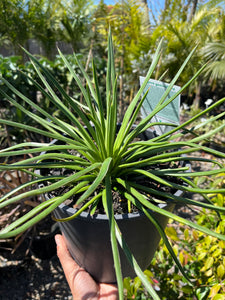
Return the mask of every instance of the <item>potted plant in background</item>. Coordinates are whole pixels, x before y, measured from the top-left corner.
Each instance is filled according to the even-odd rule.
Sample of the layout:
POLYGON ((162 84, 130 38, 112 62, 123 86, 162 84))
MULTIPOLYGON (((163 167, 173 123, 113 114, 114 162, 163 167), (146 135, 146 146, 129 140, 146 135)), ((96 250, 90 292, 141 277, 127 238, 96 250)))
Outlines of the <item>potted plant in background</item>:
MULTIPOLYGON (((145 233, 137 234, 139 223, 149 224, 155 228, 154 234, 158 233, 157 241, 153 243, 155 248, 161 236, 184 277, 186 275, 173 251, 164 231, 166 220, 170 218, 225 241, 224 236, 173 214, 172 209, 175 204, 198 206, 217 211, 224 212, 225 208, 213 205, 207 195, 211 193, 224 193, 225 189, 203 189, 196 186, 191 179, 197 176, 211 176, 225 171, 222 165, 216 160, 192 157, 191 153, 201 150, 225 159, 225 154, 202 145, 201 142, 221 130, 223 125, 201 136, 195 135, 194 128, 190 130, 186 129, 191 123, 225 101, 221 99, 186 122, 159 136, 153 135, 149 128, 157 124, 151 122, 152 117, 174 100, 199 74, 203 68, 196 73, 177 93, 168 99, 167 97, 191 57, 192 52, 187 58, 150 115, 138 123, 139 112, 147 93, 142 96, 144 90, 156 67, 161 55, 161 43, 159 44, 144 82, 128 107, 121 124, 117 125, 117 78, 115 72, 113 49, 111 34, 109 32, 108 45, 108 58, 106 84, 106 99, 101 99, 97 73, 93 62, 93 80, 89 77, 75 55, 74 57, 87 83, 85 88, 82 82, 61 52, 59 52, 80 90, 85 103, 82 104, 70 97, 49 72, 39 63, 37 59, 28 53, 33 65, 41 80, 41 84, 29 78, 59 111, 62 118, 50 114, 17 90, 2 77, 3 83, 18 97, 31 106, 33 111, 28 110, 1 89, 2 94, 19 109, 37 122, 38 127, 24 125, 16 122, 0 119, 0 123, 34 132, 58 141, 47 143, 25 142, 0 151, 0 157, 9 157, 29 154, 36 155, 24 160, 10 164, 0 164, 0 170, 20 170, 30 176, 30 180, 0 198, 0 209, 27 198, 43 194, 48 198, 16 221, 1 230, 0 238, 3 239, 15 236, 26 230, 54 211, 55 218, 64 232, 69 249, 76 259, 84 261, 73 249, 69 239, 73 240, 72 232, 76 232, 75 244, 80 243, 79 239, 82 235, 87 248, 91 245, 96 252, 92 238, 97 239, 96 227, 89 235, 87 231, 80 235, 71 228, 74 221, 82 231, 88 222, 93 220, 96 225, 102 219, 107 227, 103 230, 103 239, 106 245, 110 240, 111 246, 111 255, 114 262, 115 277, 118 284, 119 296, 123 300, 123 274, 126 263, 122 262, 120 247, 124 252, 127 260, 154 299, 160 299, 146 278, 142 269, 146 267, 136 250, 142 247, 137 238, 145 233), (187 161, 197 161, 212 163, 217 168, 202 172, 191 172, 187 161), (182 192, 199 193, 203 196, 203 201, 196 201, 183 195, 182 192), (193 137, 187 141, 176 141, 187 133, 193 137), (129 235, 134 237, 134 242, 126 241, 129 235), (130 235, 124 231, 130 226, 132 231, 130 235), (85 224, 81 223, 81 218, 85 218, 85 224), (131 225, 127 225, 128 219, 131 219, 131 225), (141 261, 141 268, 136 262, 141 261), (191 154, 187 158, 184 154, 191 154), (122 225, 123 218, 126 225, 122 225), (24 192, 24 188, 30 189, 24 192)), ((201 126, 224 116, 224 112, 204 122, 201 126)), ((151 238, 147 235, 147 245, 151 244, 151 238)), ((82 250, 84 257, 88 254, 82 250)))

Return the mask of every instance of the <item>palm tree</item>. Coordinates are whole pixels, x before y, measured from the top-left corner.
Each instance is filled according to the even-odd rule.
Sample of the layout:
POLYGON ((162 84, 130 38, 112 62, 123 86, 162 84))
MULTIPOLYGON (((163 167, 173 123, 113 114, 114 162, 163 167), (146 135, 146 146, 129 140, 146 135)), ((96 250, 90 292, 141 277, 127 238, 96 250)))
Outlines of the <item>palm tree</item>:
MULTIPOLYGON (((200 49, 204 47, 207 41, 209 41, 209 26, 217 20, 221 10, 215 5, 211 2, 201 6, 195 13, 190 22, 187 18, 184 21, 183 16, 184 11, 179 12, 176 10, 175 16, 170 21, 161 24, 154 30, 153 37, 155 41, 160 37, 164 37, 165 41, 165 51, 168 55, 166 61, 163 61, 161 65, 161 71, 162 73, 168 70, 167 75, 167 79, 170 80, 174 75, 175 70, 179 67, 181 61, 183 61, 187 55, 196 45, 197 49, 192 58, 191 62, 180 77, 180 83, 181 85, 194 75, 199 68, 204 64, 204 58, 200 49)), ((191 92, 195 94, 195 98, 193 102, 193 105, 196 110, 199 106, 203 77, 199 75, 198 79, 194 85, 190 86, 189 93, 191 92)))
POLYGON ((76 52, 80 51, 80 49, 84 47, 85 43, 90 37, 89 33, 91 32, 91 24, 90 26, 91 20, 91 16, 90 12, 91 2, 90 0, 72 0, 68 1, 64 1, 61 6, 63 10, 63 14, 61 22, 63 27, 63 29, 61 32, 62 39, 66 41, 72 45, 74 51, 76 52))
POLYGON ((225 15, 223 11, 224 10, 221 10, 220 15, 217 21, 217 22, 212 23, 210 29, 209 27, 210 38, 209 42, 205 45, 202 51, 204 58, 208 61, 208 65, 205 70, 205 77, 208 78, 212 81, 214 81, 225 78, 225 15))
POLYGON ((218 42, 207 43, 203 50, 205 58, 210 61, 209 62, 209 63, 205 70, 205 76, 210 78, 211 80, 224 79, 225 77, 225 41, 220 41, 222 42, 216 41, 218 42))
POLYGON ((60 0, 51 1, 49 0, 30 0, 28 2, 30 21, 31 19, 31 27, 32 37, 41 43, 41 46, 43 50, 43 55, 47 56, 50 59, 52 59, 58 37, 59 32, 60 28, 60 22, 62 11, 60 8, 60 0))

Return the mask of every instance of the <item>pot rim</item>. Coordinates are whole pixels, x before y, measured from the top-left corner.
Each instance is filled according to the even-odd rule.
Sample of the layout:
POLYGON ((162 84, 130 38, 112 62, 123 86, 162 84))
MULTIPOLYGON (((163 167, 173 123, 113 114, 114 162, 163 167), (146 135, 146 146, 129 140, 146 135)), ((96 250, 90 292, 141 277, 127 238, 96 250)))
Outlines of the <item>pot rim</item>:
MULTIPOLYGON (((140 211, 136 211, 138 212, 119 214, 115 214, 114 216, 116 220, 129 219, 133 219, 138 218, 146 215, 142 212, 140 211)), ((84 211, 78 216, 77 217, 94 220, 107 220, 108 222, 108 218, 106 214, 97 214, 91 215, 87 212, 84 211)), ((69 207, 69 206, 63 203, 56 208, 57 209, 55 210, 60 209, 64 211, 68 214, 70 215, 74 215, 78 210, 79 209, 74 209, 73 207, 69 207)), ((172 202, 170 203, 159 203, 158 206, 159 207, 163 209, 171 205, 175 205, 176 204, 172 202)))

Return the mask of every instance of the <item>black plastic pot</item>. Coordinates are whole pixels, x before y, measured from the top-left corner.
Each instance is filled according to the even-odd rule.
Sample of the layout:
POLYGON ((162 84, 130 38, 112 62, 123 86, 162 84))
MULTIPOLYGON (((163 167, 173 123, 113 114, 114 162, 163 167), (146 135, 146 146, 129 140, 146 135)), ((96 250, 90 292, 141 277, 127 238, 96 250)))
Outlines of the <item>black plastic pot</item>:
MULTIPOLYGON (((71 221, 63 222, 59 222, 60 229, 66 240, 67 246, 71 254, 77 263, 92 275, 94 279, 99 282, 112 283, 116 283, 116 278, 110 240, 109 223, 106 215, 99 214, 92 216, 85 212, 71 221)), ((115 217, 125 240, 142 270, 144 270, 149 266, 157 248, 160 240, 160 235, 154 226, 146 216, 142 213, 134 213, 130 214, 116 215, 115 217)), ((130 265, 126 257, 121 248, 119 248, 121 265, 123 277, 134 277, 135 273, 133 269, 130 265)), ((56 218, 66 218, 76 213, 76 210, 62 203, 54 212, 56 218)), ((164 229, 169 219, 162 215, 151 212, 164 229)), ((152 130, 147 130, 139 136, 142 140, 152 139, 155 135, 152 130)), ((161 204, 161 207, 169 211, 173 210, 175 205, 168 200, 168 204, 161 204)), ((174 195, 180 196, 183 192, 177 191, 174 195)), ((53 141, 55 144, 57 141, 53 141)))
MULTIPOLYGON (((112 283, 116 282, 110 239, 109 225, 107 217, 108 216, 99 214, 94 216, 91 216, 84 212, 79 217, 67 222, 59 222, 59 225, 62 232, 66 239, 67 246, 71 254, 77 263, 92 275, 94 279, 99 282, 112 283)), ((160 241, 160 236, 155 227, 143 213, 135 213, 131 214, 115 215, 116 220, 125 239, 131 251, 142 269, 143 271, 149 266, 160 241)), ((136 275, 128 262, 121 248, 120 249, 120 254, 122 273, 124 277, 133 277, 136 275)), ((55 210, 55 216, 58 218, 64 218, 72 215, 77 211, 63 204, 55 210)), ((169 218, 152 212, 164 229, 166 225, 169 218)), ((171 211, 174 207, 173 203, 172 204, 164 205, 164 209, 171 211)))

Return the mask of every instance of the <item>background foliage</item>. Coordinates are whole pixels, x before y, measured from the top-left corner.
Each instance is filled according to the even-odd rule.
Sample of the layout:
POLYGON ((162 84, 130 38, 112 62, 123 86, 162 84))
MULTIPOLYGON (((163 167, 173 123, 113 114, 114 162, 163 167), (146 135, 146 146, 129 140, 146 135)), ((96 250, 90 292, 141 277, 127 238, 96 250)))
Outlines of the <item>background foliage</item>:
POLYGON ((214 100, 219 98, 224 91, 225 61, 224 54, 225 21, 224 6, 224 1, 215 0, 205 1, 195 0, 191 1, 177 0, 166 0, 160 11, 154 1, 135 0, 121 0, 115 1, 115 5, 106 5, 103 0, 97 5, 89 0, 52 1, 48 0, 2 0, 0 4, 0 46, 10 49, 10 53, 21 56, 23 61, 26 59, 20 46, 21 45, 30 51, 33 49, 31 41, 35 41, 38 45, 36 51, 52 60, 57 54, 57 46, 66 47, 66 51, 72 53, 72 48, 77 53, 84 53, 88 58, 95 57, 104 58, 106 53, 107 30, 110 24, 112 30, 118 59, 117 64, 120 75, 120 103, 129 102, 137 88, 138 76, 145 74, 159 40, 164 36, 164 48, 165 54, 154 77, 156 78, 165 73, 164 80, 170 81, 180 64, 192 49, 197 46, 192 62, 182 75, 179 84, 183 85, 199 68, 202 64, 209 62, 205 71, 195 84, 190 87, 185 96, 190 106, 194 101, 195 109, 209 97, 214 100), (207 94, 203 91, 207 90, 207 94))
MULTIPOLYGON (((179 273, 171 258, 165 245, 161 242, 150 267, 145 272, 149 280, 155 287, 161 299, 170 300, 176 299, 191 300, 204 300, 208 299, 215 300, 220 300, 224 299, 225 293, 225 243, 212 237, 203 235, 195 230, 191 230, 181 224, 171 222, 166 229, 166 233, 170 238, 174 250, 182 265, 190 276, 193 286, 190 286, 179 273)), ((219 222, 215 213, 202 210, 195 218, 199 224, 211 228, 217 228, 218 233, 224 234, 225 217, 223 214, 219 222)), ((148 299, 138 277, 133 280, 126 278, 125 285, 127 292, 127 299, 148 299)), ((206 177, 204 183, 201 177, 196 178, 196 182, 199 181, 209 187, 219 188, 225 185, 225 174, 222 173, 214 177, 214 180, 208 181, 206 177)), ((220 194, 216 197, 212 195, 212 200, 216 205, 225 206, 225 196, 220 194)))

